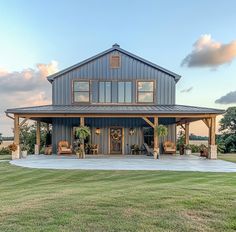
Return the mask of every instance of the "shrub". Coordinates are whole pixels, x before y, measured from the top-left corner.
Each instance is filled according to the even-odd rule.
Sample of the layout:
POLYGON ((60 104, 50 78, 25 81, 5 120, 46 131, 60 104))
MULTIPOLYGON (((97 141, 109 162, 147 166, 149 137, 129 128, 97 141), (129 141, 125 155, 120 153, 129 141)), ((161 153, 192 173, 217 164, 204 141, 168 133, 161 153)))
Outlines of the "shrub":
POLYGON ((190 144, 190 146, 192 153, 199 153, 200 151, 200 147, 199 146, 194 144, 190 144))
POLYGON ((0 155, 11 155, 11 152, 9 148, 8 147, 4 147, 0 149, 0 155))

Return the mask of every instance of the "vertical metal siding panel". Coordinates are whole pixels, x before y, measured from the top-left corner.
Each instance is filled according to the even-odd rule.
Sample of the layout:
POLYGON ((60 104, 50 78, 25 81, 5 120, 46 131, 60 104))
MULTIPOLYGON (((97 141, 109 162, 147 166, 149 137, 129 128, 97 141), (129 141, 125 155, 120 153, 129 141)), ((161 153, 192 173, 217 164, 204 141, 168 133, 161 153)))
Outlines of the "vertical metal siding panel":
MULTIPOLYGON (((156 97, 156 104, 173 104, 175 101, 175 82, 173 77, 147 65, 124 54, 120 53, 121 57, 121 68, 117 69, 110 69, 109 61, 110 53, 103 56, 70 72, 69 72, 54 80, 52 97, 53 95, 53 104, 71 104, 71 81, 78 78, 92 80, 96 80, 100 78, 104 80, 128 80, 145 79, 149 80, 156 79, 156 88, 157 92, 156 97)), ((133 82, 133 93, 135 93, 135 82, 133 82)), ((131 99, 135 102, 136 95, 131 99)), ((117 50, 114 54, 118 54, 117 50)))
POLYGON ((92 93, 92 102, 94 103, 98 102, 98 97, 99 97, 98 93, 99 89, 98 81, 96 80, 95 80, 91 82, 92 86, 91 85, 92 89, 91 87, 92 91, 91 95, 92 93))
POLYGON ((118 83, 119 82, 115 81, 113 82, 112 83, 112 87, 111 85, 112 91, 112 97, 111 95, 112 99, 112 102, 115 102, 113 103, 118 102, 118 83))

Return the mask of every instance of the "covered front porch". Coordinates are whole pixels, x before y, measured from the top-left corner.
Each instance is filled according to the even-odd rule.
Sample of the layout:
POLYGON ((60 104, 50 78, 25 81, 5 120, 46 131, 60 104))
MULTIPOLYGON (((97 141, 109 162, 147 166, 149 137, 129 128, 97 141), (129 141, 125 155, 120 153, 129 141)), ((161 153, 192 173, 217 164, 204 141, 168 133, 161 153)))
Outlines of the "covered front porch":
POLYGON ((144 142, 142 130, 145 126, 151 128, 156 128, 159 124, 163 124, 169 127, 169 132, 168 137, 162 139, 158 138, 158 133, 153 129, 152 144, 155 153, 162 147, 163 140, 170 140, 176 144, 176 126, 181 126, 185 132, 185 144, 189 144, 189 126, 191 122, 202 120, 209 129, 209 159, 217 159, 215 140, 216 116, 224 111, 206 108, 185 106, 172 105, 162 106, 48 106, 23 108, 7 110, 6 114, 14 120, 14 141, 17 146, 20 143, 19 134, 21 126, 29 119, 37 122, 35 154, 39 154, 40 148, 40 123, 44 122, 48 124, 52 124, 52 136, 53 154, 57 152, 57 145, 60 140, 68 140, 71 144, 73 141, 73 127, 78 126, 88 125, 93 132, 91 137, 93 142, 99 143, 100 147, 100 154, 116 154, 111 151, 111 128, 120 128, 121 132, 120 141, 120 147, 119 154, 127 155, 130 154, 129 149, 130 145, 136 142, 141 146, 144 142), (132 137, 130 130, 133 128, 137 129, 136 135, 132 137), (97 134, 97 129, 103 129, 102 135, 97 134))

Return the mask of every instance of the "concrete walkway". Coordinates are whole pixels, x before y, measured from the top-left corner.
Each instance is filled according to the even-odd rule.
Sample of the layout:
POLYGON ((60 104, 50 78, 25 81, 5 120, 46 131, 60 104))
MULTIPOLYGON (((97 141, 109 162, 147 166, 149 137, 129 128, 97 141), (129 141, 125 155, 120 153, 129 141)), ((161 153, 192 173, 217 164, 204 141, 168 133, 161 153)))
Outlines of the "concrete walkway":
POLYGON ((210 160, 191 155, 192 156, 178 156, 180 155, 172 156, 162 155, 160 159, 154 161, 153 157, 141 156, 97 156, 87 155, 85 159, 77 159, 76 156, 61 156, 53 155, 49 156, 41 155, 31 155, 24 159, 14 160, 10 161, 11 164, 19 166, 31 168, 54 169, 70 169, 93 170, 159 170, 182 171, 188 171, 211 172, 236 172, 236 163, 229 162, 220 160, 210 160))

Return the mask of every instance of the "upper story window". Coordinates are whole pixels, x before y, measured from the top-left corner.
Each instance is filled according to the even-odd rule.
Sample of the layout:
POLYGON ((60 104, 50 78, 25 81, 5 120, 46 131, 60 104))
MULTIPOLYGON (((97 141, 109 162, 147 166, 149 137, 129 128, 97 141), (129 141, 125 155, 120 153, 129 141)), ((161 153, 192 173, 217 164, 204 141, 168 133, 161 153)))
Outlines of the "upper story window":
POLYGON ((118 82, 118 102, 121 103, 129 103, 131 102, 132 88, 132 83, 130 82, 118 82))
POLYGON ((153 103, 154 101, 154 82, 152 81, 138 81, 137 84, 137 101, 140 103, 153 103))
POLYGON ((111 55, 110 58, 110 68, 120 68, 120 56, 118 55, 111 55))
POLYGON ((89 81, 74 81, 73 86, 73 98, 74 102, 78 102, 83 103, 83 102, 85 103, 90 102, 90 85, 89 81))
POLYGON ((99 102, 104 103, 110 103, 111 101, 111 82, 99 82, 99 102))

